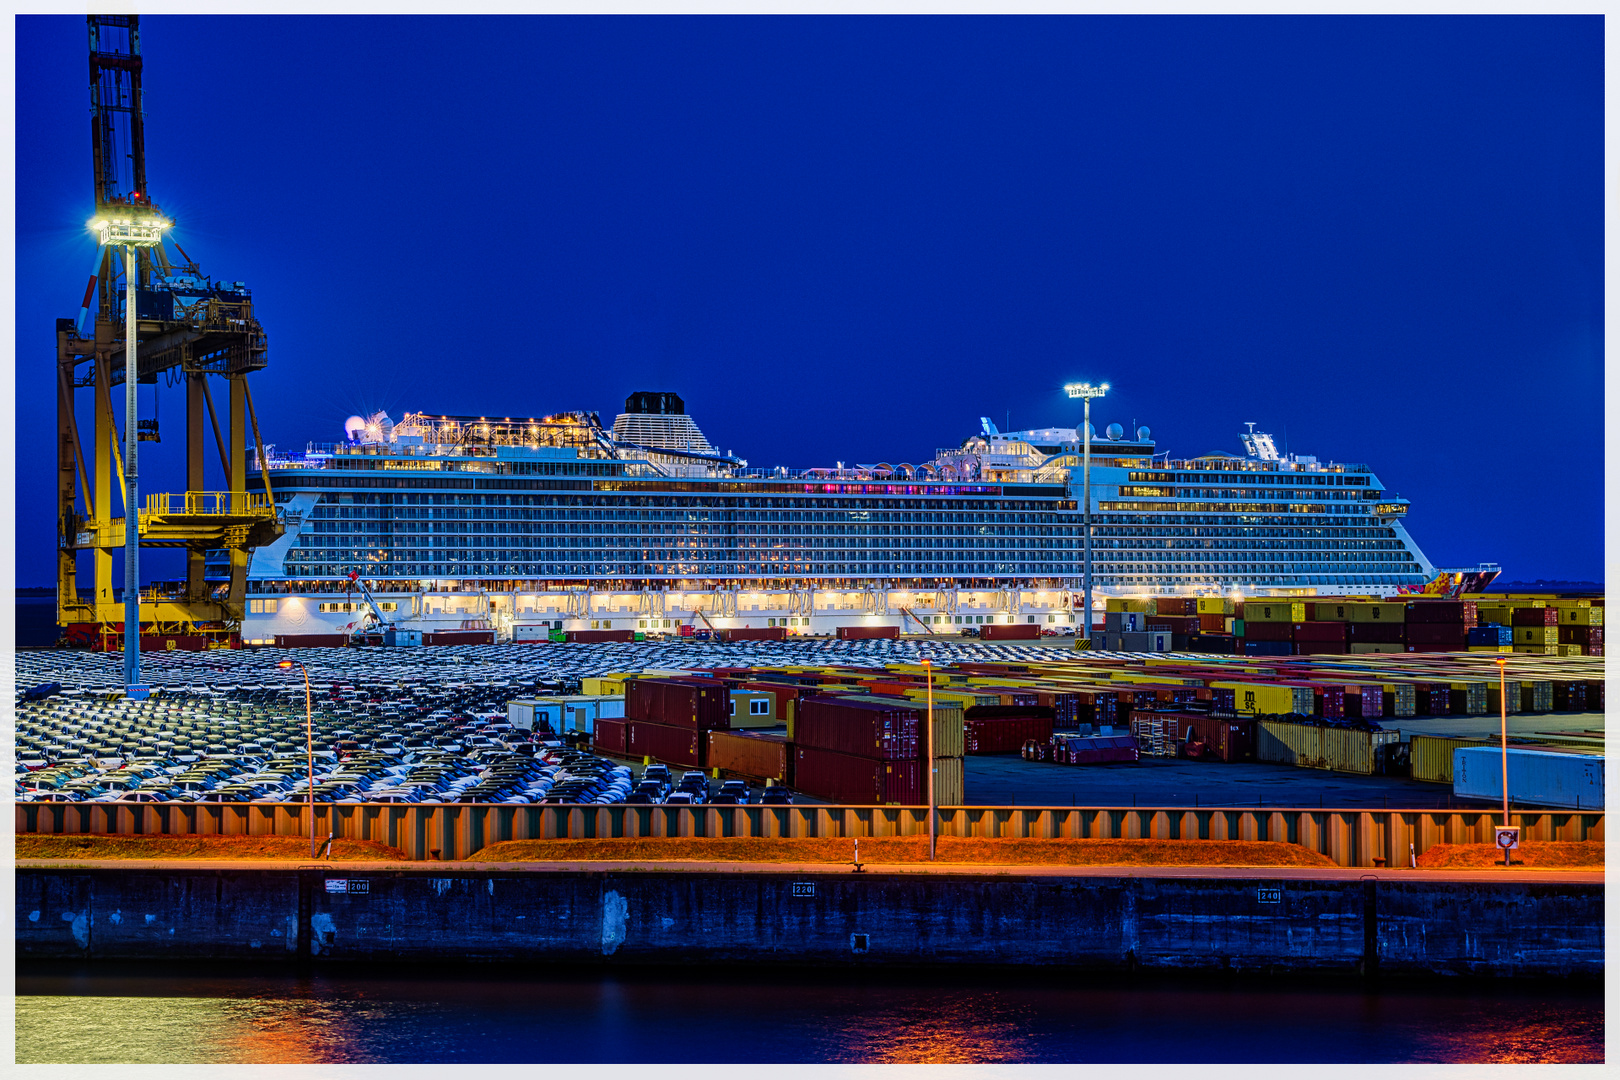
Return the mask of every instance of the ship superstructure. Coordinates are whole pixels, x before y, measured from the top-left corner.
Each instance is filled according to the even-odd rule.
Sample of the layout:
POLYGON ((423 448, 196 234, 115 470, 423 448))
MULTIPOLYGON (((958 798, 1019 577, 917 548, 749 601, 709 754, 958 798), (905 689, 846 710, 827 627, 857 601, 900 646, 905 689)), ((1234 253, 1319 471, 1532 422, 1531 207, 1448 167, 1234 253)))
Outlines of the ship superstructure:
MULTIPOLYGON (((252 557, 245 641, 343 630, 361 615, 347 575, 363 575, 397 624, 424 630, 487 627, 506 636, 516 626, 667 631, 698 614, 714 626, 785 626, 793 633, 824 633, 845 624, 952 628, 995 620, 1073 626, 1081 566, 1080 432, 1064 427, 1002 433, 984 419, 979 432, 923 463, 887 462, 809 470, 761 469, 714 449, 674 393, 633 394, 610 430, 590 411, 531 418, 433 416, 351 418, 343 442, 253 461, 252 472, 268 472, 287 533, 252 557)), ((1368 467, 1279 454, 1264 433, 1245 433, 1246 456, 1218 453, 1182 460, 1160 455, 1146 426, 1129 435, 1114 424, 1091 440, 1096 595, 1276 595, 1379 594, 1420 587, 1437 573, 1401 525, 1407 502, 1389 492, 1368 467)))

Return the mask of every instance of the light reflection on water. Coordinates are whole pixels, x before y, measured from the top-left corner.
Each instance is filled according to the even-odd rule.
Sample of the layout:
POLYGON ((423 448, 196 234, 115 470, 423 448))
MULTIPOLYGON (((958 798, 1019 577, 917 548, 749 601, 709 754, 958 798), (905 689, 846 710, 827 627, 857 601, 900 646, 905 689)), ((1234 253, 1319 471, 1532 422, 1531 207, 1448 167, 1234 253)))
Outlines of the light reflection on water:
POLYGON ((301 977, 281 971, 223 975, 154 965, 146 969, 20 967, 16 1003, 16 1061, 30 1063, 756 1062, 942 1063, 1081 1062, 1602 1062, 1603 1000, 1600 987, 1404 986, 1373 994, 1354 986, 1128 981, 1101 976, 940 973, 629 972, 449 973, 429 978, 324 973, 301 977))

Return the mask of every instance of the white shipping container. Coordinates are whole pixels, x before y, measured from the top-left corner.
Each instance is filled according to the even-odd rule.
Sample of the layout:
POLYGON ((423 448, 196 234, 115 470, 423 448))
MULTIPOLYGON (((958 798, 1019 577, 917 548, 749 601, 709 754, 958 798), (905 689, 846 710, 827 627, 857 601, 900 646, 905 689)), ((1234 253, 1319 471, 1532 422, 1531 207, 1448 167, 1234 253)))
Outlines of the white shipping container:
POLYGON ((552 733, 560 732, 564 716, 564 699, 552 697, 540 698, 521 698, 508 701, 507 712, 508 721, 517 730, 534 731, 542 720, 552 733))
MULTIPOLYGON (((1604 758, 1600 756, 1561 753, 1509 748, 1508 753, 1508 796, 1513 805, 1545 806, 1576 810, 1602 810, 1604 806, 1604 758)), ((1453 753, 1453 791, 1456 796, 1501 803, 1502 795, 1502 752, 1500 747, 1458 747, 1453 753)))

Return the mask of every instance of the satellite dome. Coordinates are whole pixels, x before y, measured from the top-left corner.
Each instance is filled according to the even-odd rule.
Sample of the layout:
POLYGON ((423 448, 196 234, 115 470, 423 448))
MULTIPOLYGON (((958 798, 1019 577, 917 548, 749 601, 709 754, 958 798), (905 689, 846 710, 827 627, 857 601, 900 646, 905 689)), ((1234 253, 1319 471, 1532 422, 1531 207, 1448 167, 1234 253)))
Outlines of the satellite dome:
POLYGON ((352 415, 343 423, 346 436, 350 441, 356 441, 364 430, 366 426, 366 421, 362 416, 352 415))
POLYGON ((1143 441, 1148 441, 1151 437, 1151 429, 1146 425, 1138 427, 1136 434, 1138 440, 1143 441))
POLYGON ((1106 432, 1107 437, 1111 440, 1118 440, 1122 437, 1124 430, 1122 426, 1116 423, 1108 425, 1106 432))

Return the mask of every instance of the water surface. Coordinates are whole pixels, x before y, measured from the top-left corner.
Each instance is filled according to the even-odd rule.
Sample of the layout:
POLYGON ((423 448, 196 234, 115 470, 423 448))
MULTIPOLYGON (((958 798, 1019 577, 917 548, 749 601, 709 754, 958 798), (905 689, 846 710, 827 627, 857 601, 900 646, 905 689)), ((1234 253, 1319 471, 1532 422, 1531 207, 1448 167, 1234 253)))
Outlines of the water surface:
POLYGON ((1397 984, 1370 993, 1354 982, 1212 981, 1045 973, 728 971, 576 971, 404 973, 226 971, 156 965, 84 967, 20 965, 16 987, 16 1061, 27 1063, 590 1063, 690 1063, 1545 1062, 1603 1061, 1602 989, 1599 985, 1397 984))

